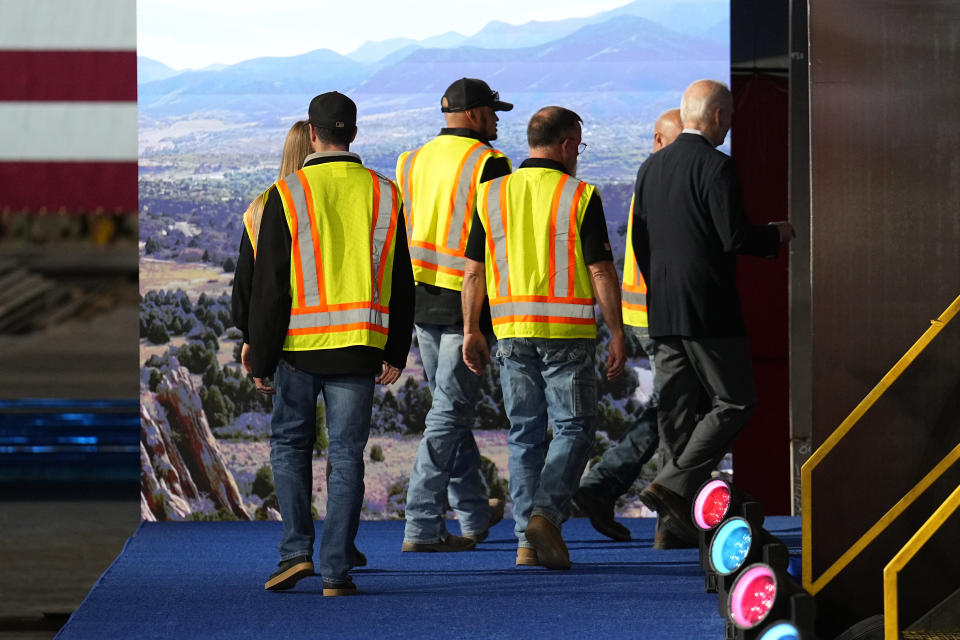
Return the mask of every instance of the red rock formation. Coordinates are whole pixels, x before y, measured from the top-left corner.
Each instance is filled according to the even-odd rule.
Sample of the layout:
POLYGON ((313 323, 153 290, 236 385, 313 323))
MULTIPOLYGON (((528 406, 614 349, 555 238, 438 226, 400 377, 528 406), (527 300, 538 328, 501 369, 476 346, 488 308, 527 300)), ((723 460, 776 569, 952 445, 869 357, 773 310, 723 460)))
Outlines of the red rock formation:
POLYGON ((203 410, 197 386, 186 369, 179 366, 175 358, 171 356, 169 368, 164 372, 155 395, 146 390, 141 393, 141 432, 144 502, 156 519, 180 519, 183 505, 189 506, 188 500, 207 495, 217 507, 226 509, 240 519, 251 521, 252 517, 245 506, 234 478, 227 466, 203 410))

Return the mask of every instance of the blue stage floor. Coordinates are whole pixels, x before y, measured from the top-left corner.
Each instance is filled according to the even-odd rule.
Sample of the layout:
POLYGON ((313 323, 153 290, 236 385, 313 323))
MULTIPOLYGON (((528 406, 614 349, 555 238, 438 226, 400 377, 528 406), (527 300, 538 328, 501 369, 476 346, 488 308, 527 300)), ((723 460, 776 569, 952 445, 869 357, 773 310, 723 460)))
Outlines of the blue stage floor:
MULTIPOLYGON (((514 566, 516 544, 510 520, 498 524, 476 551, 451 554, 401 554, 403 521, 362 521, 356 543, 370 561, 352 574, 362 596, 324 599, 320 577, 304 579, 290 592, 264 592, 263 583, 276 566, 279 522, 144 523, 56 638, 64 640, 147 638, 233 638, 429 638, 626 638, 694 640, 724 638, 724 623, 717 611, 717 595, 706 593, 696 550, 653 551, 653 519, 621 520, 632 530, 633 542, 616 543, 597 534, 586 519, 572 519, 563 528, 574 565, 569 572, 514 566)), ((798 518, 768 518, 766 527, 796 551, 800 541, 798 518)))

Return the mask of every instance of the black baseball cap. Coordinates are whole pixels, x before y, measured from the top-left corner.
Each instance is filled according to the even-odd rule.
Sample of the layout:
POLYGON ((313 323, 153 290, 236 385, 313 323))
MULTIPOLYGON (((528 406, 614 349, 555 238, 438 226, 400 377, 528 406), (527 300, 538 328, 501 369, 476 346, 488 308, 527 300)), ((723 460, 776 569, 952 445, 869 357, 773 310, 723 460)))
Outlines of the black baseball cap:
POLYGON ((352 130, 356 125, 357 106, 349 97, 335 91, 331 91, 318 95, 311 100, 308 111, 310 123, 317 127, 332 129, 343 129, 352 130))
POLYGON ((487 83, 482 80, 473 78, 462 78, 449 85, 441 100, 441 111, 445 113, 458 112, 482 106, 488 106, 497 111, 511 111, 514 104, 500 101, 498 92, 491 90, 487 83))

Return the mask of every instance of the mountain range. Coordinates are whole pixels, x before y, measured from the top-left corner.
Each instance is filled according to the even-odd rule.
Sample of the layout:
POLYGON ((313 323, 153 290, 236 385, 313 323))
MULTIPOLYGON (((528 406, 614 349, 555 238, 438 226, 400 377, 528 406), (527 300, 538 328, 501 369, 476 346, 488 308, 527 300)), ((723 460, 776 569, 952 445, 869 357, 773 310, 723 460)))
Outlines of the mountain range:
POLYGON ((256 58, 217 69, 177 72, 150 58, 138 57, 138 85, 141 116, 159 120, 196 113, 227 111, 255 121, 290 108, 326 88, 382 97, 383 111, 431 105, 453 79, 464 76, 486 78, 492 87, 506 94, 570 93, 621 93, 682 90, 691 80, 703 77, 726 77, 729 69, 729 26, 728 3, 703 1, 666 4, 657 0, 637 0, 631 4, 590 17, 512 25, 494 20, 471 38, 452 32, 418 42, 401 38, 374 43, 369 42, 345 56, 324 48, 297 56, 256 58))

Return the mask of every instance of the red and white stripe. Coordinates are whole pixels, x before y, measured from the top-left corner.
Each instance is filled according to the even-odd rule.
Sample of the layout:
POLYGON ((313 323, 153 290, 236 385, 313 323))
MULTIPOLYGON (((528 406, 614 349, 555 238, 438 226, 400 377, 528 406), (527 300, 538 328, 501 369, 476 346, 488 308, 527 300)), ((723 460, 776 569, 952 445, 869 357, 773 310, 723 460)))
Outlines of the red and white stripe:
POLYGON ((136 0, 1 0, 0 5, 0 67, 3 71, 0 86, 0 210, 27 211, 64 209, 69 212, 133 212, 137 210, 136 0))

